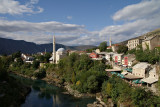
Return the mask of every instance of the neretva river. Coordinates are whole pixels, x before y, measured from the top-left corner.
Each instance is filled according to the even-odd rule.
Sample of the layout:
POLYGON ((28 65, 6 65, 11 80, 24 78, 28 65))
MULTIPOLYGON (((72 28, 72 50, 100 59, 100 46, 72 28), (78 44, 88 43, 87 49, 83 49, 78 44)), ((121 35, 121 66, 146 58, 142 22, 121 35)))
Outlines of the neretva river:
POLYGON ((26 85, 30 86, 31 87, 31 91, 26 98, 25 102, 20 106, 23 107, 86 107, 88 103, 93 103, 95 100, 95 98, 76 98, 71 95, 64 94, 62 93, 67 92, 64 89, 57 87, 53 85, 48 84, 44 81, 40 80, 33 80, 26 78, 15 75, 11 75, 19 81, 26 85))

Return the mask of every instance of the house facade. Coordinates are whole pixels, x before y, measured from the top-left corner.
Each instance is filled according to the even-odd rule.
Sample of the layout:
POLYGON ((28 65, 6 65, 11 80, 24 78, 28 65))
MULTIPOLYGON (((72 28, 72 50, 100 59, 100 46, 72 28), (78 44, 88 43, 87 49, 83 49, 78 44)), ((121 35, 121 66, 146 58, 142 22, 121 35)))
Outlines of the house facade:
POLYGON ((132 70, 132 74, 136 76, 139 76, 145 78, 149 77, 149 72, 151 69, 151 64, 149 64, 145 62, 141 62, 139 63, 134 66, 133 66, 132 70))
POLYGON ((131 67, 135 61, 136 61, 135 56, 134 54, 127 54, 129 55, 125 55, 122 60, 122 65, 126 66, 131 67))
POLYGON ((132 39, 134 40, 129 40, 127 46, 128 46, 128 50, 135 49, 138 45, 142 43, 142 39, 132 39))
POLYGON ((113 61, 118 64, 121 64, 122 62, 123 54, 114 54, 113 57, 113 61))
POLYGON ((146 49, 149 48, 149 50, 152 50, 159 45, 160 45, 160 35, 155 35, 157 36, 153 36, 145 37, 145 38, 142 42, 142 47, 144 51, 146 49))
POLYGON ((31 56, 27 54, 22 53, 21 55, 21 59, 22 58, 24 62, 33 64, 33 62, 34 58, 31 56))

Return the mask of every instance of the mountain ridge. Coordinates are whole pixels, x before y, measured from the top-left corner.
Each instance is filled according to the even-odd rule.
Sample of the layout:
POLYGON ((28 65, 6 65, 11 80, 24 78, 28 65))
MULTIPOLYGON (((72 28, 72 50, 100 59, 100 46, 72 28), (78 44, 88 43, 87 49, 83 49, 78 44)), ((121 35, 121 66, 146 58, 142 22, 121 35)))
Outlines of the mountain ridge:
MULTIPOLYGON (((15 40, 11 39, 3 38, 0 37, 0 54, 11 54, 15 52, 20 51, 23 53, 26 53, 30 54, 40 52, 44 52, 46 48, 47 53, 48 52, 52 52, 53 47, 52 43, 46 44, 36 44, 32 42, 28 42, 23 40, 15 40)), ((95 46, 90 45, 76 46, 68 46, 56 43, 56 51, 59 48, 63 48, 69 50, 85 50, 87 49, 97 47, 95 46)))

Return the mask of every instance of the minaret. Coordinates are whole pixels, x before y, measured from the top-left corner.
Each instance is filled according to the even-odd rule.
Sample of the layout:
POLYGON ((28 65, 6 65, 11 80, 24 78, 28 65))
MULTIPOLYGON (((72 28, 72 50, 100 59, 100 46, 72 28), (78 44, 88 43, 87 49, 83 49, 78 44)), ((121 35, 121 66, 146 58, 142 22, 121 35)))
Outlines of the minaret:
POLYGON ((55 36, 53 36, 53 63, 56 63, 56 57, 55 44, 55 36))
POLYGON ((110 38, 109 45, 112 46, 111 36, 110 38))
POLYGON ((46 53, 46 47, 45 49, 45 55, 46 53))

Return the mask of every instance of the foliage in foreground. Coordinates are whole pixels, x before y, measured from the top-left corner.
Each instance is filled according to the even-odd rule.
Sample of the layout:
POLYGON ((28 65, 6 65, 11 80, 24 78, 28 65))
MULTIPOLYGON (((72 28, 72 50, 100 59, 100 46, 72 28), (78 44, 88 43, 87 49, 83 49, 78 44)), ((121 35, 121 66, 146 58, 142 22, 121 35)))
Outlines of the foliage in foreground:
POLYGON ((137 107, 156 107, 160 106, 160 97, 153 95, 154 94, 150 91, 144 91, 146 90, 139 87, 140 88, 134 88, 130 86, 129 85, 129 84, 125 82, 120 78, 115 76, 115 75, 110 78, 109 79, 109 80, 104 82, 102 86, 102 92, 105 97, 105 98, 103 99, 112 98, 113 101, 116 105, 119 101, 125 104, 127 106, 132 106, 130 105, 137 107))
POLYGON ((11 106, 16 107, 20 106, 25 99, 25 97, 29 90, 29 88, 23 85, 17 81, 13 78, 8 75, 7 70, 5 67, 6 67, 3 62, 1 58, 0 59, 0 103, 2 107, 9 107, 11 106))

